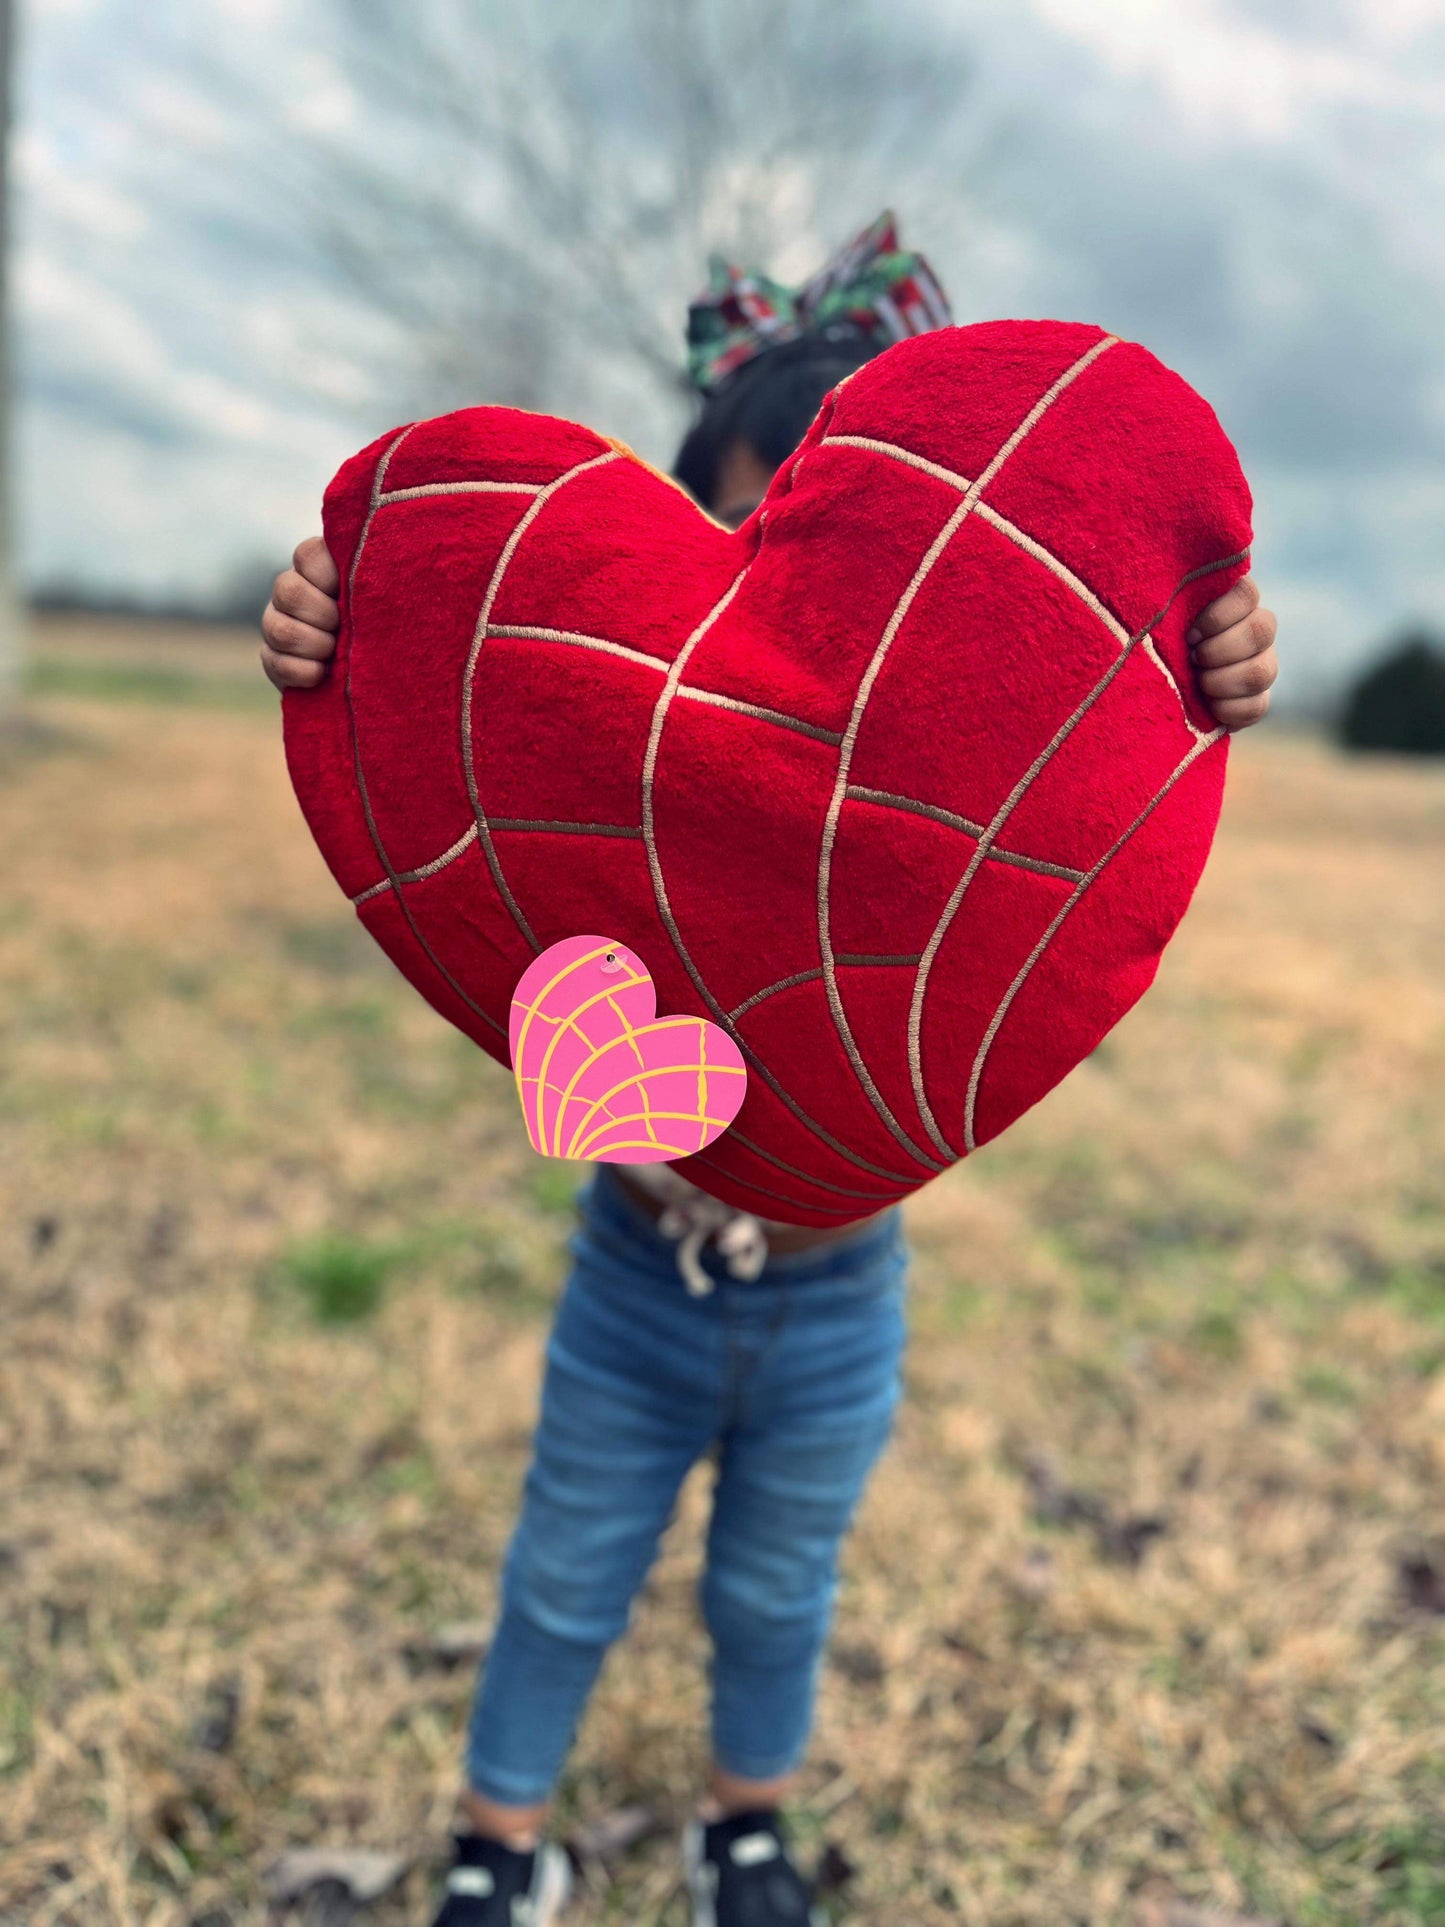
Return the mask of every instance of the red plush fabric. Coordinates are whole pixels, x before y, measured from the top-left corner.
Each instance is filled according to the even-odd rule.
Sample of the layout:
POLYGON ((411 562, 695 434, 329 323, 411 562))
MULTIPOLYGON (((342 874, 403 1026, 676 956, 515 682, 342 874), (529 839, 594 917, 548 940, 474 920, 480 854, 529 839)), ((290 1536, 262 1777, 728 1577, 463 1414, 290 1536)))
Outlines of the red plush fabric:
POLYGON ((505 409, 473 409, 387 435, 344 467, 327 493, 324 530, 344 583, 336 668, 322 688, 285 698, 287 754, 302 807, 334 874, 379 942, 436 1008, 504 1063, 509 997, 533 956, 561 938, 600 930, 633 949, 653 972, 661 1010, 705 1015, 730 1030, 749 1064, 749 1093, 735 1127, 680 1170, 717 1196, 773 1219, 840 1224, 900 1198, 1002 1130, 1087 1054, 1144 990, 1201 874, 1220 804, 1227 749, 1193 687, 1184 636, 1196 613, 1246 570, 1251 499, 1234 453, 1206 402, 1142 348, 1073 323, 1003 322, 937 332, 901 343, 837 389, 756 517, 728 534, 629 452, 577 426, 505 409))

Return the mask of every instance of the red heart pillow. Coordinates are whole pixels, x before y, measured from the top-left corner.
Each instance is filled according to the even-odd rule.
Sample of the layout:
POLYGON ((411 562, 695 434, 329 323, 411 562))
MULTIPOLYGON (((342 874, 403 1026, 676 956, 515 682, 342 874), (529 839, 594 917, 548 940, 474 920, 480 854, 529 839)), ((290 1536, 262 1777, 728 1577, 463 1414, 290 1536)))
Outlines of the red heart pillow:
POLYGON ((628 450, 576 425, 503 408, 471 409, 387 435, 342 468, 326 495, 325 535, 344 582, 336 669, 321 689, 285 699, 287 758, 306 817, 336 878, 386 952, 441 1013, 505 1063, 509 998, 534 955, 559 939, 599 930, 634 950, 656 978, 660 1010, 708 1016, 731 1032, 749 1065, 748 1097, 733 1129, 679 1169, 708 1191, 769 1218, 846 1223, 905 1195, 1007 1126, 1087 1054, 1146 988, 1203 868, 1221 800, 1227 746, 1194 691, 1184 636, 1195 614, 1246 569, 1251 499, 1234 452, 1207 403, 1142 348, 1074 324, 1000 321, 905 340, 837 389, 754 518, 726 533, 628 450))

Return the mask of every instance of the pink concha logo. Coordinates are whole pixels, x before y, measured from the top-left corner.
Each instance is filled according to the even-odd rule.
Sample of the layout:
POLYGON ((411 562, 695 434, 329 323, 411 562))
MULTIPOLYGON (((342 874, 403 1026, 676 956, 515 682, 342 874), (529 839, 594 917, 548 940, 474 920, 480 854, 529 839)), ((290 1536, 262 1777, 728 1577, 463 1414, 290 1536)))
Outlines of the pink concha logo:
POLYGON ((660 1163, 686 1157, 713 1143, 735 1120, 746 1093, 746 1069, 738 1048, 720 1027, 694 1016, 656 1017, 656 992, 650 973, 630 949, 605 937, 592 935, 569 938, 550 946, 527 968, 512 997, 509 1030, 512 1065, 532 1147, 545 1155, 602 1162, 660 1163))

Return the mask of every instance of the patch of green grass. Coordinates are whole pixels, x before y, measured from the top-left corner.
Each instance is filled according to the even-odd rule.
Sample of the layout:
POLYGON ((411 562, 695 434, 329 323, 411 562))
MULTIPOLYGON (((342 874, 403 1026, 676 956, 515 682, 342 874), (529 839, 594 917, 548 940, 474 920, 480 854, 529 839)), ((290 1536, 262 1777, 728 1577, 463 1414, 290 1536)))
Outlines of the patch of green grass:
POLYGON ((390 1493, 411 1493, 432 1504, 440 1493, 440 1482, 435 1464, 429 1452, 421 1449, 406 1456, 386 1464, 380 1470, 379 1481, 383 1489, 390 1493))
POLYGON ((226 1106, 210 1097, 199 1099, 191 1105, 189 1111, 190 1127, 199 1143, 220 1147, 233 1147, 244 1142, 247 1135, 245 1127, 226 1106))
POLYGON ((1234 1311, 1224 1306, 1214 1306, 1204 1309, 1193 1323, 1190 1334, 1191 1340, 1196 1347, 1217 1359, 1236 1359, 1242 1350, 1242 1337, 1238 1319, 1234 1311))
POLYGON ((947 1332, 957 1332, 971 1325, 980 1317, 985 1305, 985 1295, 981 1287, 971 1281, 948 1279, 936 1299, 941 1324, 947 1332))
POLYGON ((30 1700, 24 1698, 17 1686, 16 1690, 0 1689, 0 1778, 18 1772, 30 1764, 33 1752, 33 1730, 34 1708, 30 1700))
POLYGON ((1402 1927, 1441 1927, 1445 1920, 1445 1828, 1425 1821, 1388 1830, 1383 1838, 1361 1844, 1381 1881, 1381 1899, 1389 1903, 1391 1910, 1385 1918, 1402 1923, 1402 1927))
POLYGON ((166 963, 163 967, 163 980, 166 992, 180 1000, 191 1003, 198 1002, 210 994, 213 987, 213 973, 205 969, 182 963, 166 963))
POLYGON ((470 1219, 432 1222, 417 1237, 417 1256, 426 1258, 428 1272, 458 1296, 484 1298, 494 1306, 503 1305, 524 1316, 543 1315, 555 1301, 557 1269, 555 1263, 534 1261, 516 1230, 501 1221, 470 1219))
POLYGON ((369 1108, 388 1116, 435 1120, 451 1118, 477 1098, 475 1073, 459 1072, 447 1055, 433 1049, 401 1053, 384 1039, 353 1033, 348 1039, 344 1062, 359 1100, 369 1108))
POLYGON ((557 1213, 570 1212, 573 1208, 579 1187, 579 1173, 586 1169, 585 1165, 558 1159, 547 1159, 539 1162, 531 1174, 529 1186, 534 1201, 543 1210, 557 1213))
POLYGON ((1089 1311, 1106 1317, 1118 1311, 1124 1299, 1124 1290, 1117 1274, 1100 1272, 1086 1273, 1079 1279, 1079 1289, 1082 1302, 1089 1311))
POLYGON ((1445 1323, 1445 1259, 1436 1259, 1420 1267, 1403 1267, 1393 1271, 1385 1285, 1385 1295, 1402 1309, 1413 1316, 1432 1322, 1445 1323))
POLYGON ((1345 1374, 1334 1367, 1322 1364, 1314 1364, 1303 1369, 1298 1375, 1297 1384, 1301 1395, 1322 1404, 1344 1407, 1355 1405, 1358 1395, 1355 1387, 1345 1374))
POLYGON ((25 677, 28 693, 43 696, 56 695, 102 700, 138 701, 161 705, 249 710, 274 709, 275 697, 259 678, 244 681, 221 676, 196 675, 171 667, 118 662, 108 663, 43 657, 31 664, 25 677))
POLYGON ((374 974, 388 968, 383 955, 354 917, 339 914, 333 918, 291 919, 281 922, 278 930, 281 946, 288 959, 318 971, 329 977, 374 974))
POLYGON ((379 997, 343 997, 326 999, 287 1015, 287 1027, 295 1036, 304 1037, 334 1033, 368 1039, 384 1037, 393 1029, 394 1008, 379 997))
POLYGON ((295 1243, 283 1253, 278 1266, 282 1279, 301 1297, 317 1320, 325 1325, 361 1322, 380 1308, 388 1281, 406 1254, 394 1243, 371 1242, 341 1233, 326 1233, 295 1243))

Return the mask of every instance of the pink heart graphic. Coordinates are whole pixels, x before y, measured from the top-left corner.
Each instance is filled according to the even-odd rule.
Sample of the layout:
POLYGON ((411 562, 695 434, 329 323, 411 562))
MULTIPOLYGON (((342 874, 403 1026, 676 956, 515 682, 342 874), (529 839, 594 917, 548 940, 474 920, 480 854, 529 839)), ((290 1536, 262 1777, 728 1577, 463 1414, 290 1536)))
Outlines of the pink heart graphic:
POLYGON ((651 975, 631 950, 606 937, 587 935, 565 939, 544 950, 525 971, 511 999, 509 1030, 512 1065, 532 1147, 544 1155, 603 1162, 659 1163, 692 1155, 714 1142, 734 1121, 747 1090, 746 1068, 739 1049, 719 1026, 695 1016, 656 1017, 656 993, 651 975))

